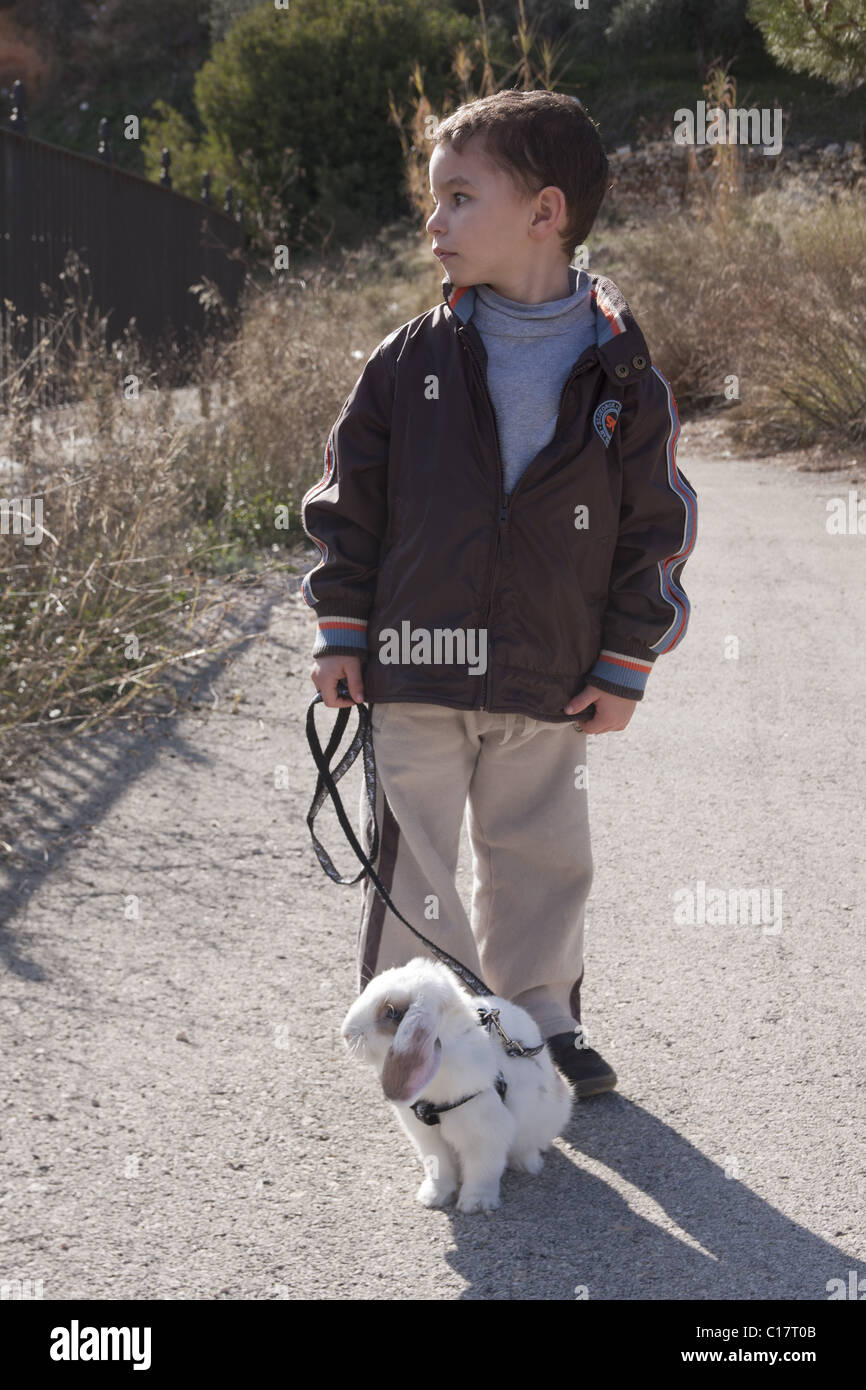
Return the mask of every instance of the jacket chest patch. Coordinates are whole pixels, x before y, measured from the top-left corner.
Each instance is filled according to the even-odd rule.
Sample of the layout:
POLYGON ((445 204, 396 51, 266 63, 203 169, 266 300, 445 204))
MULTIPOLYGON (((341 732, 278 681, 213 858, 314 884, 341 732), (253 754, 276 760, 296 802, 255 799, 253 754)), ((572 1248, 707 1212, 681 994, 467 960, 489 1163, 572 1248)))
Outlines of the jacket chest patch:
POLYGON ((603 402, 596 408, 593 418, 594 426, 605 446, 609 445, 615 425, 622 408, 622 402, 610 399, 603 402))

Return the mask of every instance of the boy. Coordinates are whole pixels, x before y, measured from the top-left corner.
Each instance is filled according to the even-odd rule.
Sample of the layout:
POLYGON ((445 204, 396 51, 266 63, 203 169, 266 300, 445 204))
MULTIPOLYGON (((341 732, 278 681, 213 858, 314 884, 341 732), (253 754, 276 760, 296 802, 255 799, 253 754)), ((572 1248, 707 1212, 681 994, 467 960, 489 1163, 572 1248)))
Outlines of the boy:
MULTIPOLYGON (((377 872, 399 910, 422 931, 536 1019, 555 1059, 582 1097, 614 1088, 616 1073, 579 1035, 585 905, 592 879, 585 771, 587 735, 626 728, 657 656, 679 644, 690 610, 679 577, 696 535, 696 497, 675 463, 676 404, 622 295, 611 281, 570 266, 575 247, 585 241, 605 193, 608 165, 596 129, 575 98, 544 91, 504 91, 462 106, 439 126, 430 163, 433 252, 443 261, 443 303, 394 330, 373 352, 328 437, 323 478, 302 500, 303 528, 323 553, 300 587, 319 624, 311 676, 329 708, 369 701, 379 785, 377 872), (466 801, 474 874, 470 923, 454 885, 466 801), (351 700, 337 697, 336 683, 345 676, 351 700)), ((359 990, 377 973, 424 951, 366 879, 358 945, 359 990)))

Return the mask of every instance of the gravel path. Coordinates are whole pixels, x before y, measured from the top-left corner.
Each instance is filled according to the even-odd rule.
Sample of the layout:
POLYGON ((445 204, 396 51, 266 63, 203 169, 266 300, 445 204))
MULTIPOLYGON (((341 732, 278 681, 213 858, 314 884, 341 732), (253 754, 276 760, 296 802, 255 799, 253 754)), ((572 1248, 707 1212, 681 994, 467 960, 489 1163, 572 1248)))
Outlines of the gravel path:
MULTIPOLYGON (((863 1032, 863 536, 826 533, 826 498, 848 495, 848 473, 800 474, 789 466, 690 452, 686 429, 678 460, 700 496, 700 539, 685 574, 693 624, 680 649, 659 662, 628 730, 590 740, 590 803, 596 873, 589 915, 584 1019, 621 1078, 617 1092, 580 1103, 539 1178, 506 1174, 501 1208, 488 1216, 425 1211, 412 1198, 422 1175, 371 1074, 344 1054, 337 1029, 352 995, 360 889, 333 885, 318 868, 304 820, 316 779, 303 732, 311 685, 311 616, 289 582, 273 579, 245 595, 235 618, 250 638, 202 678, 199 711, 84 737, 68 751, 50 750, 3 792, 13 845, 2 872, 2 1134, 0 1280, 41 1280, 44 1298, 233 1299, 560 1299, 706 1299, 826 1299, 827 1281, 864 1273, 863 1032), (763 889, 770 914, 762 923, 679 921, 678 902, 703 890, 763 889)), ((317 824, 344 875, 359 868, 330 811, 317 824)), ((359 766, 342 783, 355 822, 359 766)), ((469 902, 469 860, 464 836, 460 886, 469 902)), ((317 710, 321 738, 334 715, 317 710)))

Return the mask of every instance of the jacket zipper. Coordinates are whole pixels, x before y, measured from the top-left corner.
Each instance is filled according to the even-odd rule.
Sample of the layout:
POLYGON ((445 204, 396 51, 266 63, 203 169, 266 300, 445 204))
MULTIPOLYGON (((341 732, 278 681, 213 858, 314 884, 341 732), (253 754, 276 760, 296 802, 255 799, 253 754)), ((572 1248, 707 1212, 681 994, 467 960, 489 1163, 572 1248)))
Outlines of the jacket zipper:
MULTIPOLYGON (((499 468, 500 496, 499 518, 492 570, 491 572, 488 603, 484 629, 488 634, 503 526, 507 524, 509 513, 509 500, 504 491, 504 472, 499 435, 494 406, 480 361, 465 334, 462 327, 459 331, 460 341, 469 353, 475 373, 481 385, 492 418, 497 447, 497 457, 499 468)), ((595 356, 579 367, 573 368, 562 387, 554 434, 558 431, 560 418, 566 393, 573 379, 598 361, 595 356)), ((488 699, 493 703, 488 691, 488 681, 491 664, 490 642, 487 653, 488 661, 483 680, 481 711, 486 712, 488 699)), ((511 493, 512 499, 525 479, 527 468, 511 493)))
MULTIPOLYGON (((496 441, 500 491, 499 496, 499 513, 496 540, 493 555, 493 562, 489 581, 488 602, 484 628, 485 633, 489 635, 489 627, 502 532, 502 527, 508 521, 508 501, 504 488, 504 470, 501 451, 501 445, 495 411, 480 361, 461 327, 460 332, 460 340, 468 352, 473 365, 474 372, 481 386, 492 419, 496 441)), ((491 667, 491 644, 488 639, 487 664, 483 678, 481 711, 487 712, 489 674, 491 667)))

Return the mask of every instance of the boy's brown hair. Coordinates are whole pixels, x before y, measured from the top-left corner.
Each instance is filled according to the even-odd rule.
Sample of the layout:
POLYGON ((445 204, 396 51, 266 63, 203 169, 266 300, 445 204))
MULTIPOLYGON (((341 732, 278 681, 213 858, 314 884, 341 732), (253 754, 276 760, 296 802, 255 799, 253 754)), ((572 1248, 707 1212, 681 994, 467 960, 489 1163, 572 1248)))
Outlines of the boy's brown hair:
POLYGON ((567 208, 566 222, 560 234, 565 255, 570 262, 576 247, 583 243, 594 222, 607 189, 609 166, 597 129, 576 98, 544 90, 532 91, 504 90, 462 105, 440 123, 433 138, 433 148, 447 140, 459 154, 472 135, 482 134, 481 152, 497 167, 510 175, 523 195, 532 197, 547 185, 555 185, 564 192, 567 208))

